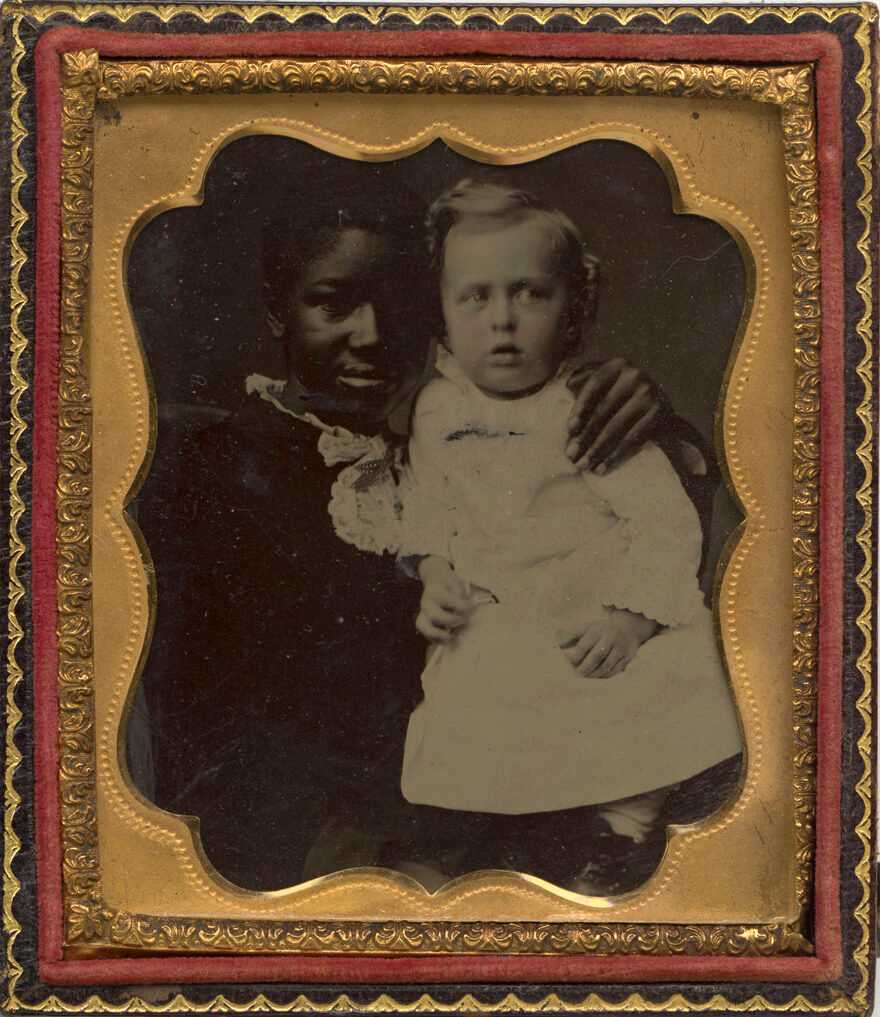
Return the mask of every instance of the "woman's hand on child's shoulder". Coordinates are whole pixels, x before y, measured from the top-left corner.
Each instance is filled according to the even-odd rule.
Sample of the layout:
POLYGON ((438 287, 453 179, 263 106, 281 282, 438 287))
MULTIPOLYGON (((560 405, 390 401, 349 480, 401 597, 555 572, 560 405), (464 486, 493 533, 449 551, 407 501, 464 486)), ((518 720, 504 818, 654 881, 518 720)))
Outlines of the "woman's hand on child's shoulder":
POLYGON ((473 607, 470 591, 467 584, 457 575, 448 561, 442 557, 431 555, 423 558, 417 570, 423 583, 423 590, 419 613, 416 619, 416 629, 431 642, 445 643, 454 638, 456 631, 466 623, 473 607))
POLYGON ((625 669, 643 643, 656 633, 659 627, 656 622, 642 615, 618 608, 606 608, 604 617, 587 624, 580 633, 560 633, 560 646, 573 667, 584 677, 600 679, 609 678, 625 669))
POLYGON ((656 383, 639 369, 619 356, 602 363, 586 363, 578 366, 572 373, 567 384, 575 395, 568 426, 571 437, 566 449, 567 457, 582 469, 601 473, 641 447, 655 432, 662 418, 670 412, 656 383))

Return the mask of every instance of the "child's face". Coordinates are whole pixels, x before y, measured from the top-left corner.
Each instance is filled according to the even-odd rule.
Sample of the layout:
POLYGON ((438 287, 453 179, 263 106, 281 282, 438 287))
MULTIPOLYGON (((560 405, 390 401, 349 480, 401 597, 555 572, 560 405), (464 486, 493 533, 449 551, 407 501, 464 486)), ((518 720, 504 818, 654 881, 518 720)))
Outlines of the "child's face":
POLYGON ((479 230, 462 222, 451 229, 446 238, 441 286, 442 301, 448 346, 465 373, 480 388, 493 396, 512 397, 538 388, 555 374, 565 353, 569 299, 568 284, 560 272, 552 234, 536 217, 514 224, 504 224, 479 230))

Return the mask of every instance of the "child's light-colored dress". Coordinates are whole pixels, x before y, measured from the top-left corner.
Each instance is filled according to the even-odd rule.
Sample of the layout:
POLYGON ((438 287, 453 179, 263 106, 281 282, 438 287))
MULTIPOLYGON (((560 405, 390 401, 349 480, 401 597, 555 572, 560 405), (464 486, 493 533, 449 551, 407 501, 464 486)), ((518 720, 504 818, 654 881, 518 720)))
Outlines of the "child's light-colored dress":
POLYGON ((422 677, 424 700, 410 716, 401 787, 410 802, 454 809, 514 814, 571 808, 622 799, 679 782, 742 751, 737 714, 717 648, 711 616, 697 584, 702 535, 697 514, 665 455, 652 444, 603 476, 578 471, 564 454, 572 397, 560 376, 533 395, 513 400, 491 399, 473 385, 450 355, 441 350, 437 377, 422 390, 415 408, 408 475, 400 491, 403 508, 401 554, 441 555, 471 587, 478 605, 451 643, 434 648, 422 677), (663 628, 642 646, 624 671, 604 680, 584 678, 574 670, 558 645, 558 631, 579 631, 614 606, 654 618, 663 628))

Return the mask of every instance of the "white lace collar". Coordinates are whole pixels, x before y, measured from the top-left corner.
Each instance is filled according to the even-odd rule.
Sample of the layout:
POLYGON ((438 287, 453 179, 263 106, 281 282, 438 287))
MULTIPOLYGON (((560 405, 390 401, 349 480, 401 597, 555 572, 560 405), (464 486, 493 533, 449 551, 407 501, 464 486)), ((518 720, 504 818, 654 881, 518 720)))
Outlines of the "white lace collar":
POLYGON ((400 450, 390 446, 382 435, 366 436, 354 433, 343 427, 327 425, 312 413, 298 413, 285 406, 281 400, 286 385, 284 381, 255 374, 248 377, 245 384, 247 395, 255 394, 282 413, 311 426, 319 432, 317 446, 327 467, 343 463, 349 464, 340 470, 332 486, 328 510, 337 536, 361 550, 377 554, 396 552, 399 541, 398 525, 400 509, 396 489, 395 472, 401 465, 400 450))
POLYGON ((320 433, 318 446, 326 465, 331 466, 343 462, 353 462, 383 459, 387 453, 387 445, 382 435, 366 436, 358 434, 338 425, 330 426, 310 412, 299 413, 282 404, 281 398, 286 387, 286 381, 266 377, 258 374, 252 374, 246 378, 245 388, 248 395, 255 394, 282 413, 316 428, 320 433))

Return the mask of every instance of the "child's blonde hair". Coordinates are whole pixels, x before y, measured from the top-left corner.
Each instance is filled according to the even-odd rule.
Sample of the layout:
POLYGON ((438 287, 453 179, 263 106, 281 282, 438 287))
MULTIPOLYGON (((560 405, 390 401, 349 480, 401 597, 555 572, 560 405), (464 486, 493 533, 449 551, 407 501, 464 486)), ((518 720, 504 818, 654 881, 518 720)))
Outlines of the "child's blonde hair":
POLYGON ((530 192, 501 184, 488 179, 465 178, 441 194, 430 207, 427 219, 427 238, 432 265, 438 274, 442 271, 446 238, 453 227, 466 220, 483 220, 489 225, 515 225, 532 216, 543 223, 552 234, 559 257, 559 270, 566 277, 570 296, 568 334, 566 356, 571 357, 580 352, 588 328, 595 316, 598 295, 599 261, 587 252, 581 231, 564 212, 547 204, 530 192))

